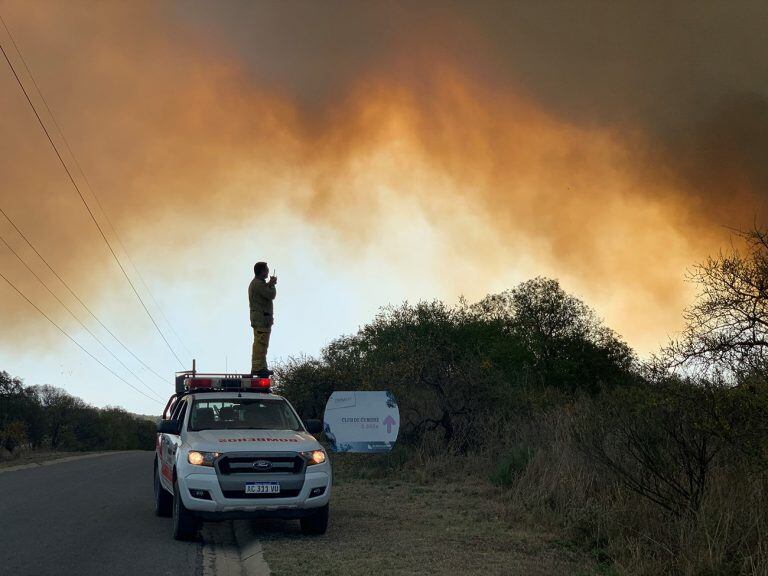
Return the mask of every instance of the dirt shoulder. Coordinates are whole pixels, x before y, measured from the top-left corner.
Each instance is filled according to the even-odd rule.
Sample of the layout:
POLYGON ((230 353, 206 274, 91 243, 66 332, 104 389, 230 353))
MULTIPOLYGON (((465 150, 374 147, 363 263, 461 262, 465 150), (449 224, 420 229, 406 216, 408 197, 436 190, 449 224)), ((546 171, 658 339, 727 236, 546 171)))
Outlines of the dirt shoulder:
POLYGON ((275 576, 388 574, 393 575, 439 575, 452 574, 493 576, 526 575, 578 575, 599 574, 600 570, 589 558, 558 542, 556 536, 525 526, 509 526, 501 519, 496 490, 491 484, 476 482, 438 481, 424 485, 396 480, 373 480, 353 479, 334 487, 331 505, 331 527, 324 537, 302 537, 297 522, 275 521, 253 523, 253 529, 263 543, 264 557, 275 576))
POLYGON ((41 451, 23 455, 13 459, 0 460, 0 473, 13 470, 48 464, 57 461, 66 461, 83 458, 92 457, 119 452, 113 451, 87 452, 49 452, 41 451))

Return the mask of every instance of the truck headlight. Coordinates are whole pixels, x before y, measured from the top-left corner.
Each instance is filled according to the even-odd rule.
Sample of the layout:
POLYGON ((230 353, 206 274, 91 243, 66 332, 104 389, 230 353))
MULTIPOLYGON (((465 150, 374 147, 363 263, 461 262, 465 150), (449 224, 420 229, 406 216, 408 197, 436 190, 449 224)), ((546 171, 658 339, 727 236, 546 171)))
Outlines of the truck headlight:
POLYGON ((220 454, 217 452, 189 451, 188 456, 188 462, 193 465, 203 466, 207 466, 212 467, 215 460, 220 454))
POLYGON ((326 453, 322 450, 315 450, 301 453, 307 461, 307 465, 315 465, 324 463, 327 459, 326 453))

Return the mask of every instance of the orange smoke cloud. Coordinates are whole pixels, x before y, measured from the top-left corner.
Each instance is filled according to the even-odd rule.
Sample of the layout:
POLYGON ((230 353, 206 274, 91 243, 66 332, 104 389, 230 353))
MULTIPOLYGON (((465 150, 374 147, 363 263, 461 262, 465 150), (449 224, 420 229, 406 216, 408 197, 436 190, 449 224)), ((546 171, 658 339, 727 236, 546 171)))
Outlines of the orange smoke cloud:
MULTIPOLYGON (((703 211, 690 181, 663 161, 654 137, 642 124, 577 123, 537 100, 532 90, 518 82, 501 87, 452 51, 416 49, 416 33, 382 56, 378 51, 318 107, 306 106, 300 94, 266 79, 215 41, 150 4, 79 6, 10 4, 6 18, 103 203, 134 246, 162 242, 169 250, 155 258, 172 260, 179 251, 197 249, 186 231, 197 226, 244 231, 281 210, 338 239, 332 249, 362 259, 365 246, 387 246, 383 221, 398 218, 405 230, 414 221, 429 226, 435 239, 433 277, 436 295, 481 297, 498 286, 497 278, 521 280, 534 275, 553 275, 586 300, 634 344, 647 352, 678 326, 679 313, 691 295, 683 282, 684 268, 715 249, 725 236, 709 206, 703 211), (472 271, 472 278, 455 278, 460 269, 472 271)), ((107 256, 91 235, 84 213, 7 72, 0 73, 0 98, 5 134, 0 162, 0 202, 40 244, 89 297, 106 302, 114 281, 107 256)), ((0 291, 0 313, 17 325, 26 317, 14 295, 0 291)), ((443 12, 428 34, 449 22, 452 33, 467 33, 486 51, 481 34, 443 12)), ((386 266, 397 267, 406 254, 383 250, 386 266)), ((750 209, 735 210, 729 224, 744 220, 750 209)), ((3 251, 0 266, 4 271, 17 265, 3 251)), ((739 192, 752 199, 754 185, 742 182, 739 192)))

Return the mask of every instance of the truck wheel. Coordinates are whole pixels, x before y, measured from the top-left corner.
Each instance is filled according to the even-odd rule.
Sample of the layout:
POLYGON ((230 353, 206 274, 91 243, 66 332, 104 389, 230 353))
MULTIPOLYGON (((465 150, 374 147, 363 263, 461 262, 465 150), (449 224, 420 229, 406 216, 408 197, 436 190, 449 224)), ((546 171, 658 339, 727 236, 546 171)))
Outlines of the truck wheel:
POLYGON ((184 505, 181 498, 179 486, 177 480, 174 483, 173 508, 173 535, 176 540, 188 541, 196 538, 199 527, 199 521, 184 505))
POLYGON ((158 462, 155 460, 154 473, 154 506, 155 514, 160 517, 168 517, 172 515, 173 497, 162 486, 160 482, 158 462))
POLYGON ((326 533, 329 520, 329 505, 327 504, 320 508, 312 515, 300 519, 302 533, 306 535, 321 535, 326 533))

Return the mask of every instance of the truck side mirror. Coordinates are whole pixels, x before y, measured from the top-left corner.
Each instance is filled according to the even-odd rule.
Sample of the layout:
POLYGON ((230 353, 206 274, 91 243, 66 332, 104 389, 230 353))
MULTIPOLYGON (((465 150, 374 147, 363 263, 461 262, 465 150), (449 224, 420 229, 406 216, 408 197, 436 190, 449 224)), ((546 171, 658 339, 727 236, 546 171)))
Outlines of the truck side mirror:
POLYGON ((308 419, 304 421, 305 427, 310 434, 317 434, 323 432, 323 425, 321 420, 315 419, 308 419))
POLYGON ((182 423, 180 420, 162 420, 157 424, 157 429, 158 433, 164 433, 178 435, 180 434, 182 423))

